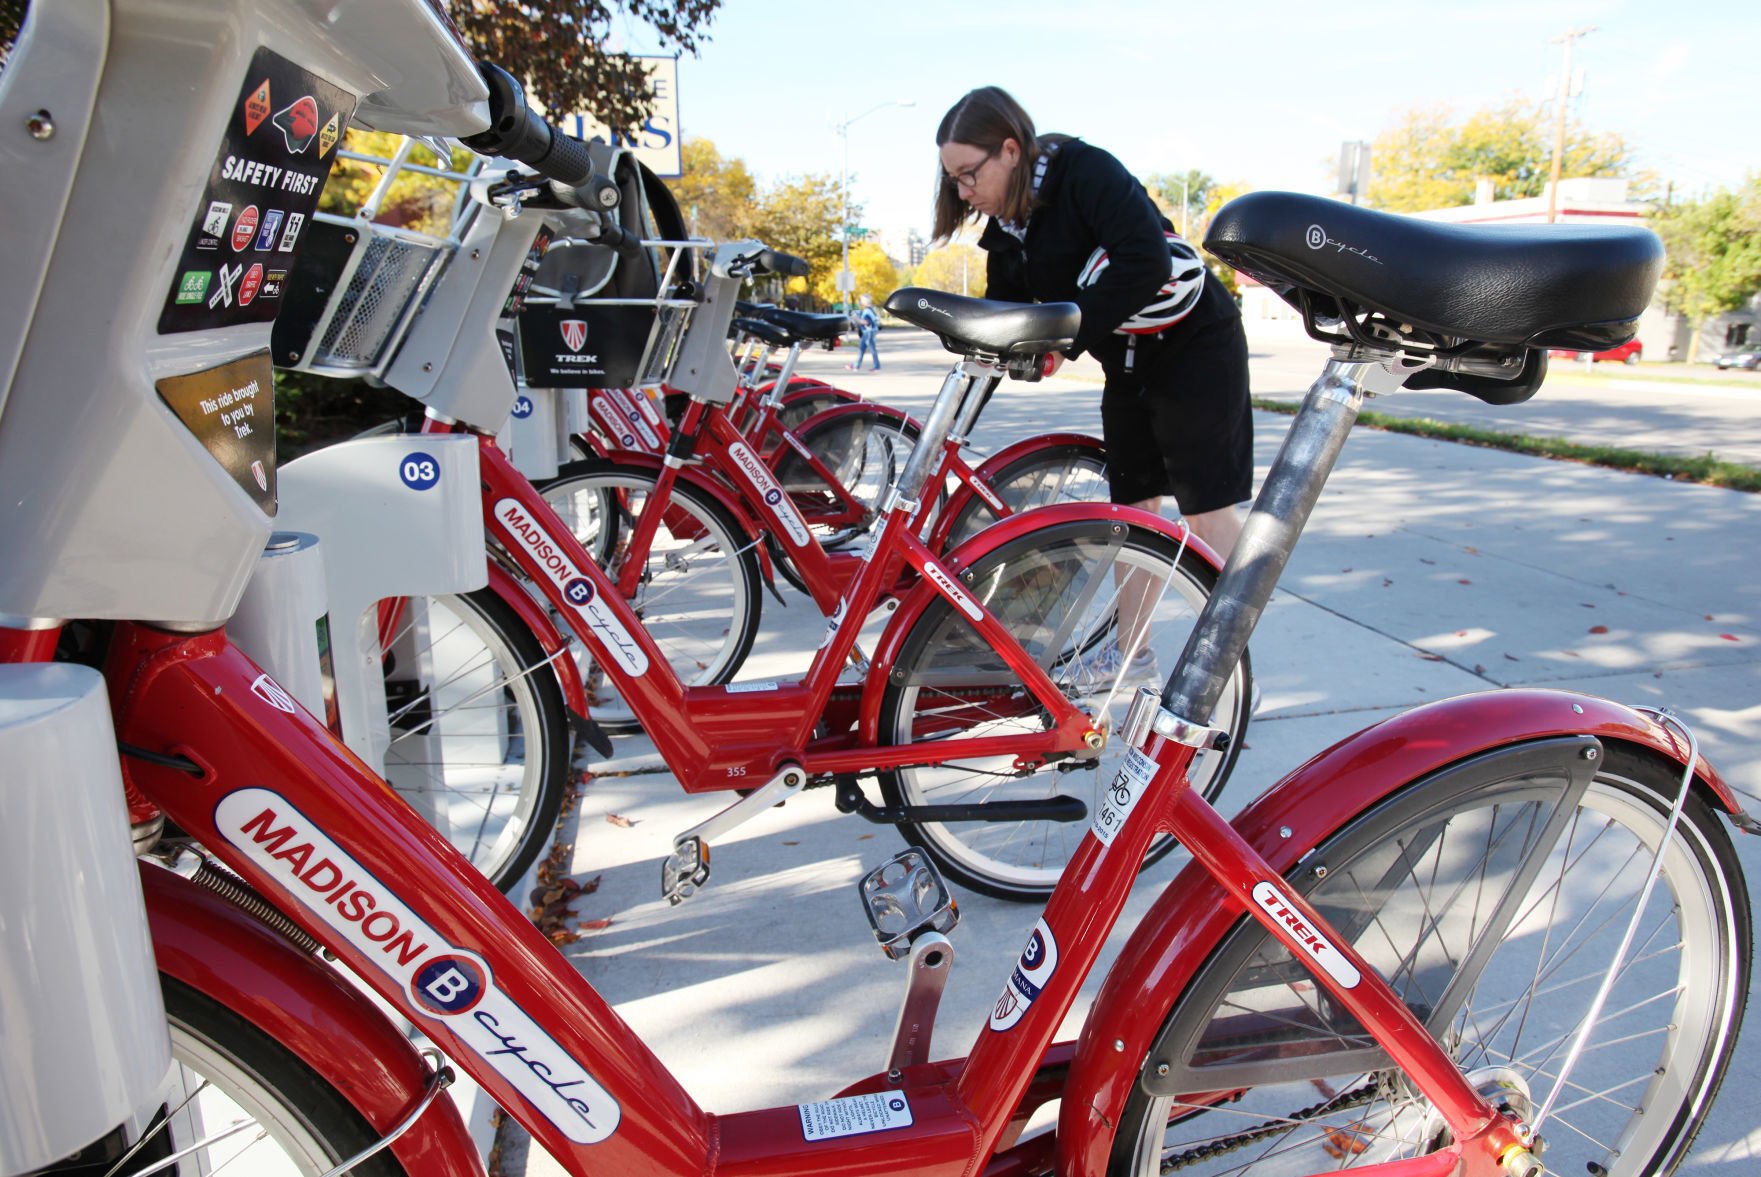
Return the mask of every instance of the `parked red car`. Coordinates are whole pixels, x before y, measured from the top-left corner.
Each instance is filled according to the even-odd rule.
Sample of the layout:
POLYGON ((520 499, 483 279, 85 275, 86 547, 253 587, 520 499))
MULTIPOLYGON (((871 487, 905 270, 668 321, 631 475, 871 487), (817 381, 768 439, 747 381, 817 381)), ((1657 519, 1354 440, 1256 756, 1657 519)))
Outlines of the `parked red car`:
MULTIPOLYGON (((1610 349, 1593 353, 1593 360, 1598 362, 1605 361, 1619 361, 1629 365, 1635 365, 1640 361, 1643 351, 1642 342, 1636 338, 1626 343, 1610 349)), ((1551 357, 1575 360, 1582 358, 1583 353, 1569 350, 1554 350, 1550 353, 1551 357)))

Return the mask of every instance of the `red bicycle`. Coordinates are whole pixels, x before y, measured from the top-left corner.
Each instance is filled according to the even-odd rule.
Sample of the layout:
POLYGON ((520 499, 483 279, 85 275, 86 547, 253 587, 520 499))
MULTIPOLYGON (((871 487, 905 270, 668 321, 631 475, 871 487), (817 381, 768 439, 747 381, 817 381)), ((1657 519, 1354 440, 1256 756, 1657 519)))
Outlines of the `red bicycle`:
MULTIPOLYGON (((296 1173, 480 1174, 444 1084, 343 969, 423 1030, 573 1173, 1042 1174, 1355 1171, 1387 1177, 1534 1177, 1546 1170, 1642 1177, 1679 1165, 1731 1059, 1749 977, 1750 910, 1723 815, 1754 826, 1675 720, 1576 694, 1509 690, 1435 704, 1367 729, 1310 760, 1227 824, 1182 779, 1196 750, 1216 741, 1210 714, 1368 392, 1424 381, 1513 401, 1539 386, 1546 346, 1604 347, 1631 332, 1662 262, 1655 237, 1633 229, 1491 230, 1412 222, 1301 195, 1254 194, 1220 213, 1206 246, 1296 302, 1336 352, 1307 398, 1186 653, 1163 692, 1140 691, 1121 739, 1131 750, 966 1055, 930 1056, 928 979, 945 965, 954 912, 931 864, 909 850, 862 881, 863 904, 885 948, 912 958, 912 1006, 887 1067, 810 1103, 720 1115, 700 1107, 588 984, 502 895, 246 657, 217 625, 269 527, 235 475, 158 397, 221 356, 226 383, 269 372, 262 322, 152 323, 189 287, 162 240, 200 240, 210 201, 199 185, 214 151, 167 152, 170 129, 206 132, 286 165, 297 159, 253 98, 268 75, 338 120, 354 101, 313 68, 365 90, 362 108, 383 124, 461 131, 571 183, 586 175, 575 149, 530 114, 505 74, 479 75, 433 10, 413 0, 261 21, 258 0, 190 0, 168 53, 164 5, 118 0, 105 51, 41 56, 30 25, 0 91, 0 121, 27 116, 19 93, 77 72, 97 101, 56 118, 84 146, 27 175, 71 180, 52 212, 135 229, 140 247, 124 257, 96 234, 42 234, 41 270, 8 275, 37 293, 0 419, 0 494, 9 549, 34 555, 0 567, 1 650, 20 680, 61 652, 104 667, 175 1062, 163 1085, 128 1089, 140 1114, 82 1137, 27 1097, 26 1171, 99 1139, 121 1174, 160 1172, 187 1147, 210 1170, 242 1151, 279 1153, 296 1173), (1137 928, 1074 1043, 1053 1040, 1154 842, 1171 835, 1195 855, 1137 928), (67 347, 100 255, 123 285, 164 295, 115 303, 128 326, 67 347), (223 1095, 260 1130, 206 1136, 206 1100, 223 1095), (1470 272, 1518 298, 1462 303, 1454 276, 1470 272), (104 464, 153 473, 125 500, 106 493, 104 464), (1058 1099, 1056 1132, 1023 1134, 1031 1114, 1058 1099)), ((1029 361, 1067 337, 1074 307, 994 308, 922 295, 946 334, 980 353, 1029 361)), ((684 738, 708 756, 761 755, 775 707, 756 707, 684 738)), ((20 969, 7 1001, 37 1013, 57 1002, 20 969)), ((55 33, 92 32, 89 9, 54 5, 55 33)), ((93 1107, 115 1086, 92 1076, 93 1107)))

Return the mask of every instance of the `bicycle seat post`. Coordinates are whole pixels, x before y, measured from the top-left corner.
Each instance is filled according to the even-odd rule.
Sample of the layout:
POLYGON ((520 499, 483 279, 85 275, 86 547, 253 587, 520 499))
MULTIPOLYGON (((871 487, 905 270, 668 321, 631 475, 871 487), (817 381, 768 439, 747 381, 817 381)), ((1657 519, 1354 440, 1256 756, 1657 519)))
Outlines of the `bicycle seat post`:
POLYGON ((1211 714, 1263 611, 1335 463, 1367 393, 1397 389, 1404 377, 1389 371, 1381 362, 1363 360, 1361 351, 1346 359, 1338 348, 1321 375, 1311 387, 1249 513, 1216 588, 1206 604, 1162 696, 1162 707, 1194 733, 1192 739, 1207 739, 1211 714))
POLYGON ((944 444, 954 427, 956 417, 970 390, 975 387, 979 379, 1000 377, 1002 369, 996 364, 976 356, 967 356, 951 367, 925 421, 919 438, 898 481, 880 505, 883 513, 901 503, 916 504, 933 464, 940 462, 944 444))

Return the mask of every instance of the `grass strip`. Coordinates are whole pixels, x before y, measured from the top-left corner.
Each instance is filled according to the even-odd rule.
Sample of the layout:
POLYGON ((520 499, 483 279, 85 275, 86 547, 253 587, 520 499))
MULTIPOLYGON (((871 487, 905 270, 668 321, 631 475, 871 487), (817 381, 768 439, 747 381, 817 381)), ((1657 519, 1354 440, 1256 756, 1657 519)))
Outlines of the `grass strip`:
MULTIPOLYGON (((1521 453, 1563 461, 1571 461, 1648 474, 1672 480, 1693 482, 1753 493, 1761 492, 1761 470, 1721 459, 1710 453, 1700 457, 1677 457, 1615 447, 1579 444, 1561 439, 1507 433, 1422 417, 1406 418, 1365 410, 1359 416, 1356 424, 1382 430, 1521 453)), ((1298 403, 1255 397, 1252 405, 1264 411, 1295 414, 1298 403)))

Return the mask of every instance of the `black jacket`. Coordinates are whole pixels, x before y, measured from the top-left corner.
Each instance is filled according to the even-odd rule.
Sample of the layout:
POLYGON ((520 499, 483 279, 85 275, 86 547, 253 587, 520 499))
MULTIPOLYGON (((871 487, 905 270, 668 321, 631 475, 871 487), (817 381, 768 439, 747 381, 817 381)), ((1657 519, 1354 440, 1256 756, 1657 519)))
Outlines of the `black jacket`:
MULTIPOLYGON (((1149 303, 1170 276, 1170 254, 1163 232, 1171 228, 1141 185, 1112 154, 1077 139, 1065 140, 1049 163, 1022 242, 990 218, 978 243, 988 251, 986 298, 1022 302, 1074 301, 1082 310, 1082 324, 1070 356, 1093 353, 1111 375, 1123 365, 1128 337, 1114 332, 1118 325, 1149 303), (1077 278, 1094 249, 1105 246, 1110 263, 1092 287, 1078 291, 1077 278)), ((1163 346, 1200 327, 1240 314, 1233 300, 1219 282, 1207 276, 1200 299, 1187 316, 1154 337, 1139 337, 1142 347, 1152 338, 1163 346)))

